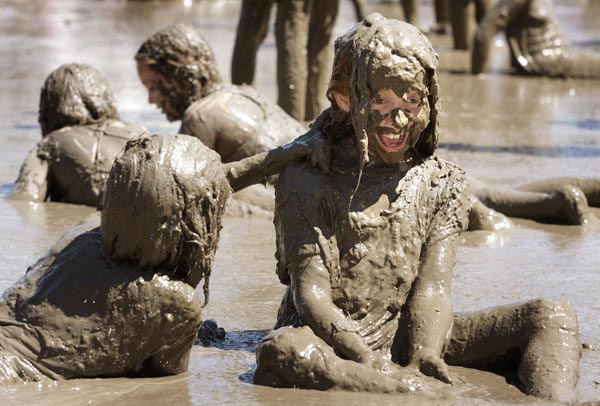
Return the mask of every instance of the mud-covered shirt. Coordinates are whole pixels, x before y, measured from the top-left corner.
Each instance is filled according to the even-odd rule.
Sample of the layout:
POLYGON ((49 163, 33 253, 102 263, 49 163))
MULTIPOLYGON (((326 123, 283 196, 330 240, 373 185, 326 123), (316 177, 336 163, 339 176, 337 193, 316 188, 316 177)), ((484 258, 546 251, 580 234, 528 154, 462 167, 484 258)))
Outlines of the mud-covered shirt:
POLYGON ((29 195, 34 200, 42 201, 47 200, 94 206, 101 206, 107 179, 114 160, 122 151, 128 141, 139 138, 148 134, 145 128, 137 124, 114 120, 107 120, 101 123, 86 125, 64 127, 45 136, 30 153, 22 167, 15 186, 15 192, 29 195))
POLYGON ((264 152, 291 141, 306 131, 304 127, 275 104, 263 98, 252 88, 248 86, 222 85, 213 92, 190 105, 184 114, 180 133, 193 136, 201 140, 205 145, 219 153, 223 162, 233 162, 260 153, 264 152))
MULTIPOLYGON (((459 233, 467 227, 469 204, 464 172, 454 165, 436 157, 432 157, 404 172, 396 166, 366 166, 359 185, 356 189, 357 174, 336 172, 328 176, 306 163, 300 162, 289 165, 281 175, 276 190, 276 206, 275 219, 277 242, 278 275, 283 283, 290 285, 290 274, 304 271, 301 265, 307 258, 318 256, 329 273, 332 299, 335 305, 360 325, 358 332, 373 349, 388 348, 397 327, 401 309, 419 271, 420 259, 428 246, 459 233), (390 204, 376 215, 368 215, 366 209, 374 204, 384 193, 390 204)), ((305 324, 296 310, 292 290, 288 288, 279 312, 277 326, 305 324)))

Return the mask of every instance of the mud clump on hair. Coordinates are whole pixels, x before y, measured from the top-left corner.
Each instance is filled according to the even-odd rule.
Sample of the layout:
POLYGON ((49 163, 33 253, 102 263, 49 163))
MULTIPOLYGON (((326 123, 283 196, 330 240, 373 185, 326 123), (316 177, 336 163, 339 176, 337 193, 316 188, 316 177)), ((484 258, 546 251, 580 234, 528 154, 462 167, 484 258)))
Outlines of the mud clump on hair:
POLYGON ((133 262, 143 268, 151 268, 174 279, 183 281, 194 287, 204 278, 205 305, 209 301, 208 284, 213 260, 218 241, 224 207, 231 192, 218 154, 207 147, 197 139, 186 135, 155 135, 150 137, 128 142, 123 155, 115 161, 108 180, 101 220, 101 231, 107 257, 113 260, 133 262))

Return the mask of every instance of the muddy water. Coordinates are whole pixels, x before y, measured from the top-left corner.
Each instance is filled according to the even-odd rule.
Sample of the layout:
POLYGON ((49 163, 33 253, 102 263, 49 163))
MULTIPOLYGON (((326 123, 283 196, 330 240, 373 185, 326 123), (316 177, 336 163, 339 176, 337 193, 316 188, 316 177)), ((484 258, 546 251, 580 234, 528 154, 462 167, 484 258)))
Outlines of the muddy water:
MULTIPOLYGON (((123 119, 141 122, 154 132, 176 132, 178 124, 169 124, 147 100, 146 93, 136 76, 133 54, 149 34, 174 21, 189 21, 199 28, 214 47, 221 72, 228 79, 239 1, 196 1, 188 8, 183 1, 153 2, 38 0, 32 1, 4 0, 0 7, 0 292, 12 284, 63 232, 95 209, 54 203, 34 205, 5 201, 26 152, 41 137, 36 117, 39 89, 48 72, 65 62, 90 63, 106 75, 113 86, 123 119)), ((538 180, 545 177, 575 175, 600 176, 600 82, 518 77, 504 74, 508 65, 508 49, 500 39, 493 53, 494 72, 477 78, 466 74, 469 54, 452 50, 450 38, 431 38, 440 53, 443 105, 440 154, 464 167, 472 175, 484 181, 504 186, 538 180)), ((364 395, 264 388, 246 383, 255 359, 251 349, 264 330, 271 328, 283 289, 275 277, 274 230, 269 220, 226 219, 211 281, 211 302, 204 312, 205 318, 215 318, 230 334, 219 348, 194 347, 188 375, 153 379, 76 380, 43 387, 33 383, 0 390, 0 404, 30 404, 63 405, 125 403, 129 404, 168 403, 185 405, 228 404, 271 405, 341 404, 394 405, 399 401, 394 396, 364 395)), ((465 234, 459 251, 453 286, 454 307, 458 312, 545 296, 570 298, 578 312, 582 341, 600 347, 600 299, 600 228, 596 223, 584 228, 542 224, 516 219, 514 229, 504 232, 477 232, 465 234)), ((565 32, 575 46, 600 52, 600 6, 586 6, 586 0, 556 0, 556 8, 565 32)), ((481 389, 456 394, 460 400, 440 400, 439 404, 468 404, 542 403, 505 390, 492 377, 484 377, 481 389)), ((584 351, 578 400, 600 401, 600 350, 584 351)), ((276 101, 274 43, 272 33, 259 52, 257 86, 261 93, 276 101)), ((349 2, 344 1, 334 36, 347 30, 354 16, 349 2)), ((401 15, 396 4, 383 6, 372 0, 368 7, 392 17, 401 15)), ((432 21, 433 4, 422 2, 424 26, 432 21)), ((423 399, 408 399, 403 404, 430 404, 423 399)))

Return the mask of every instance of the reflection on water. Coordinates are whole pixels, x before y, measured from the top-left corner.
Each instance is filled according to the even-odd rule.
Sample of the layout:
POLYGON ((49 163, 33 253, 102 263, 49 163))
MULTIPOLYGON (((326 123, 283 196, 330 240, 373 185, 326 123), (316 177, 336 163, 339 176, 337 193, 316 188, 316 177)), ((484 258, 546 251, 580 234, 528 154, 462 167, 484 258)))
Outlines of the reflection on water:
MULTIPOLYGON (((6 200, 26 152, 41 138, 37 118, 39 90, 47 74, 64 62, 90 63, 107 76, 114 89, 122 119, 144 123, 152 132, 175 133, 179 123, 168 123, 155 107, 147 103, 147 94, 136 75, 133 55, 146 36, 175 21, 188 21, 200 29, 214 48, 220 71, 227 81, 240 0, 182 1, 149 1, 5 0, 0 3, 0 227, 0 291, 8 287, 69 228, 95 209, 55 203, 30 205, 6 200)), ((273 225, 267 220, 226 219, 211 281, 211 302, 204 310, 204 319, 214 318, 228 332, 225 341, 213 347, 193 346, 189 374, 171 378, 82 380, 47 385, 27 384, 0 390, 0 404, 45 405, 117 404, 244 405, 399 405, 395 396, 319 392, 257 387, 247 382, 255 361, 252 350, 263 333, 272 327, 283 291, 275 273, 273 225)), ((440 53, 442 94, 444 101, 441 119, 441 155, 463 166, 469 174, 490 183, 505 185, 523 184, 551 176, 600 175, 600 82, 523 77, 496 73, 474 77, 467 74, 469 53, 451 50, 451 38, 433 36, 432 40, 440 53)), ((453 283, 453 304, 458 312, 545 296, 570 298, 577 309, 583 341, 600 347, 599 299, 600 277, 598 273, 600 232, 596 226, 584 228, 547 225, 516 219, 514 228, 504 233, 466 233, 459 251, 453 283)), ((577 44, 600 53, 600 7, 589 7, 584 15, 582 1, 557 0, 558 12, 567 35, 577 44)), ((271 30, 258 56, 256 88, 267 97, 276 100, 274 38, 271 30)), ((584 351, 579 400, 600 400, 600 351, 584 351)), ((435 404, 481 405, 483 397, 488 404, 505 404, 498 393, 460 394, 458 400, 441 400, 435 404)), ((344 33, 354 20, 350 2, 342 0, 339 20, 333 35, 344 33)), ((383 5, 374 0, 367 5, 391 16, 402 16, 397 2, 383 5)), ((433 20, 432 0, 423 1, 423 25, 433 20)), ((505 45, 500 41, 494 60, 507 66, 505 45)), ((402 397, 402 405, 432 404, 428 400, 402 397)), ((542 404, 530 398, 527 403, 542 404)))

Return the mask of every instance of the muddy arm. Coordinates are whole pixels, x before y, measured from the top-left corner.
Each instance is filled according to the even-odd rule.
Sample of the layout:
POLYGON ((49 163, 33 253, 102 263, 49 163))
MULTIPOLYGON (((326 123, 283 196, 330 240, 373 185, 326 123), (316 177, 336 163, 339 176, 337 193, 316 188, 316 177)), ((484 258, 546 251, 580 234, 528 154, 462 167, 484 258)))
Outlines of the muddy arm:
POLYGON ((310 129, 309 131, 289 143, 266 152, 249 157, 239 161, 228 163, 224 165, 228 181, 234 192, 241 190, 251 185, 264 182, 267 177, 277 174, 290 162, 304 158, 310 158, 314 166, 319 166, 324 172, 328 172, 329 158, 329 148, 327 142, 319 131, 310 129))
POLYGON ((417 278, 414 283, 408 303, 409 319, 409 335, 410 339, 409 356, 411 363, 417 365, 422 372, 445 382, 450 382, 447 367, 442 359, 442 352, 452 324, 452 306, 450 294, 451 278, 456 256, 457 235, 453 235, 426 248, 417 278))
POLYGON ((471 56, 471 74, 477 74, 485 72, 488 68, 491 49, 493 38, 497 32, 506 30, 508 26, 512 24, 529 6, 530 0, 500 0, 497 4, 486 13, 474 36, 473 43, 473 50, 471 56))
POLYGON ((324 185, 319 183, 322 176, 314 175, 315 171, 307 171, 301 168, 293 167, 286 170, 278 180, 283 186, 276 200, 277 207, 276 224, 278 231, 278 258, 283 259, 285 265, 278 264, 278 272, 280 279, 290 286, 294 305, 304 324, 329 345, 339 354, 350 360, 359 361, 362 354, 371 352, 370 348, 359 334, 359 325, 333 303, 329 269, 325 264, 325 257, 330 262, 338 256, 335 238, 326 217, 330 209, 314 192, 323 193, 324 185), (306 181, 291 185, 301 176, 306 177, 306 181))
POLYGON ((351 0, 354 9, 356 21, 361 21, 366 17, 365 13, 366 1, 364 0, 351 0))
POLYGON ((44 201, 47 196, 48 180, 47 182, 49 166, 48 161, 39 157, 38 152, 38 147, 36 146, 29 151, 29 152, 22 166, 12 194, 9 199, 20 200, 27 200, 35 202, 44 201))
POLYGON ((299 264, 297 271, 291 272, 290 276, 295 305, 303 320, 314 332, 318 336, 326 342, 340 354, 351 360, 358 361, 366 354, 371 353, 371 349, 358 334, 358 325, 333 303, 331 294, 330 275, 322 260, 319 256, 312 256, 299 264))

